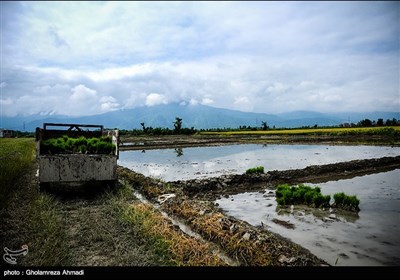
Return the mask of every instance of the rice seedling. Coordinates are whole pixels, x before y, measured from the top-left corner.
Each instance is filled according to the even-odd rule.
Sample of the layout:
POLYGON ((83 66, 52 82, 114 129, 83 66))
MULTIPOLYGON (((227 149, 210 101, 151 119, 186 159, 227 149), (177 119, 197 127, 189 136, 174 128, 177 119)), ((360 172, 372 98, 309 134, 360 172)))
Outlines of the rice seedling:
POLYGON ((276 200, 279 205, 295 205, 300 204, 311 205, 315 207, 332 207, 341 208, 345 210, 353 211, 357 211, 361 210, 358 207, 360 200, 355 196, 349 196, 343 193, 338 193, 334 194, 334 203, 330 205, 331 195, 322 195, 320 187, 314 187, 314 188, 300 184, 297 186, 291 186, 287 184, 282 184, 277 186, 275 196, 276 194, 276 200))
POLYGON ((99 138, 94 137, 90 138, 86 138, 82 136, 78 138, 71 138, 65 135, 58 138, 52 138, 45 140, 41 141, 40 145, 41 154, 69 154, 73 153, 92 154, 113 154, 116 148, 115 144, 112 143, 112 139, 109 137, 103 136, 99 138))
POLYGON ((257 166, 259 167, 251 168, 246 170, 246 174, 252 174, 259 173, 257 174, 264 173, 264 167, 262 166, 257 166))

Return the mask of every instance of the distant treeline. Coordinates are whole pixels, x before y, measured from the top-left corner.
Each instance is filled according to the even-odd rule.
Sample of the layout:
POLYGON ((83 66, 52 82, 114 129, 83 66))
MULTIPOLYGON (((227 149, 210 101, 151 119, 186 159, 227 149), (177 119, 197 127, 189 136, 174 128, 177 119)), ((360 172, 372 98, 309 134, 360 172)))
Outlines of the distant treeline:
MULTIPOLYGON (((283 127, 277 128, 274 126, 270 127, 266 121, 262 121, 260 126, 242 125, 236 128, 214 128, 204 129, 186 128, 182 127, 183 123, 182 118, 176 117, 174 123, 174 129, 158 127, 155 128, 146 126, 144 122, 139 124, 143 127, 140 129, 134 129, 130 130, 124 129, 120 129, 120 135, 140 136, 141 135, 192 135, 198 132, 219 132, 242 131, 284 130, 320 128, 351 127, 373 127, 396 126, 400 126, 400 121, 394 118, 385 120, 380 118, 376 120, 364 119, 356 123, 345 123, 335 126, 319 126, 316 124, 312 126, 304 126, 293 128, 287 128, 283 127)), ((11 137, 35 137, 35 132, 23 132, 14 130, 16 131, 12 131, 11 137)))
POLYGON ((313 126, 303 126, 295 128, 276 128, 274 125, 271 129, 268 123, 263 121, 261 126, 252 126, 242 125, 237 128, 220 128, 198 129, 193 128, 195 127, 187 128, 182 128, 182 119, 177 117, 174 123, 174 129, 165 128, 157 127, 156 128, 150 127, 146 127, 145 123, 141 123, 142 129, 120 130, 120 135, 129 135, 133 136, 148 135, 192 135, 198 132, 218 132, 241 131, 285 130, 320 128, 350 127, 369 127, 400 126, 400 121, 394 118, 385 120, 381 119, 376 120, 364 119, 357 123, 347 123, 341 124, 337 126, 319 126, 316 124, 313 126))

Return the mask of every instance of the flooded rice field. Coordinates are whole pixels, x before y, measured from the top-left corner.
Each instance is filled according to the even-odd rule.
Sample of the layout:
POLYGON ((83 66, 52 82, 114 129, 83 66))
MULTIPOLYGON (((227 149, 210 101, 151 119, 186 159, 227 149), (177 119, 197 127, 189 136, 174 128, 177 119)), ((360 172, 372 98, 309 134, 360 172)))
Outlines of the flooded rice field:
MULTIPOLYGON (((333 197, 333 193, 342 192, 351 195, 356 195, 360 200, 360 213, 354 214, 349 212, 315 209, 304 206, 284 207, 277 206, 274 191, 270 190, 237 194, 217 200, 219 207, 227 214, 246 221, 255 226, 262 226, 281 235, 290 239, 308 249, 314 254, 332 265, 348 266, 371 265, 400 265, 400 168, 392 171, 318 184, 323 194, 329 194, 333 197)), ((368 150, 367 155, 355 149, 358 156, 372 156, 374 150, 368 150)))
POLYGON ((166 181, 184 180, 200 178, 207 178, 230 174, 242 174, 248 169, 257 166, 263 166, 265 171, 304 168, 310 165, 319 165, 361 159, 379 158, 386 156, 396 156, 400 154, 400 147, 362 146, 305 145, 257 144, 237 144, 231 145, 165 149, 124 151, 120 152, 119 164, 143 175, 162 179, 166 181))

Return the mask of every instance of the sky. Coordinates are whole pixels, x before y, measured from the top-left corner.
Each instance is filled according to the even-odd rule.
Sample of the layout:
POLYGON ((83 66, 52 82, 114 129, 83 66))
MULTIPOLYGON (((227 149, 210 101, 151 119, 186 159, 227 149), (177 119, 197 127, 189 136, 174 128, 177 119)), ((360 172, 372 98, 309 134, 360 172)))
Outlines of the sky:
POLYGON ((93 115, 116 110, 170 103, 192 106, 200 104, 249 112, 278 113, 300 110, 327 112, 343 112, 400 111, 400 2, 270 2, 250 1, 224 2, 140 2, 1 2, 1 49, 0 100, 1 116, 38 114, 47 115, 57 114, 74 116, 93 115))

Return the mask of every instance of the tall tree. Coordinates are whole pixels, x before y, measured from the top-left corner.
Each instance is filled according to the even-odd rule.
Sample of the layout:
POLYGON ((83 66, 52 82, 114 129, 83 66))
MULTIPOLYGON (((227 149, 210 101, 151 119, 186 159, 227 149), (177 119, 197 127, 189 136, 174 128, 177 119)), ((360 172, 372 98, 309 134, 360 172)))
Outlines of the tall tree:
POLYGON ((182 127, 182 118, 176 117, 174 124, 174 129, 176 133, 179 133, 182 127))
POLYGON ((144 132, 146 132, 147 128, 145 127, 145 123, 143 122, 139 124, 142 126, 144 132))
POLYGON ((269 128, 267 124, 267 122, 263 121, 262 122, 262 128, 263 130, 267 130, 269 128))

